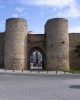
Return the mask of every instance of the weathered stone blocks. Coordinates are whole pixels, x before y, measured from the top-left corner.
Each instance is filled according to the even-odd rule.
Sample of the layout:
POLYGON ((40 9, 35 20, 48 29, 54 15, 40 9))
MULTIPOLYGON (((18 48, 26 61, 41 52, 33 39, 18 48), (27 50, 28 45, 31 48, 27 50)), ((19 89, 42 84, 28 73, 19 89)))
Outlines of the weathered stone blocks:
POLYGON ((58 70, 69 69, 69 41, 68 26, 68 21, 66 19, 60 18, 54 18, 56 19, 52 19, 48 20, 45 26, 46 42, 46 66, 48 70, 58 70))
POLYGON ((20 18, 10 18, 12 19, 7 19, 6 22, 6 27, 5 42, 5 52, 4 65, 6 69, 27 69, 27 24, 25 20, 20 18))

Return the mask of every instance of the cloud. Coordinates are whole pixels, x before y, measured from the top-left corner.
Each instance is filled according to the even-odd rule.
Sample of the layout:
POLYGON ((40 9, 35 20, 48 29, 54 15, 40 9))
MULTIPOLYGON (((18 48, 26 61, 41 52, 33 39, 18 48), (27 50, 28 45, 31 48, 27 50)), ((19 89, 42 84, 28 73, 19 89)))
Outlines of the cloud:
POLYGON ((16 11, 13 15, 12 13, 12 17, 23 17, 28 15, 28 13, 26 13, 26 8, 25 7, 19 8, 21 7, 16 7, 15 9, 16 11))
POLYGON ((25 12, 18 15, 22 16, 20 17, 28 16, 28 13, 25 12))
POLYGON ((40 6, 43 5, 56 7, 61 8, 65 7, 63 6, 74 5, 75 4, 75 0, 21 0, 21 3, 28 5, 28 4, 32 5, 36 5, 40 6))
POLYGON ((71 6, 66 9, 61 10, 57 13, 57 17, 60 16, 60 17, 64 17, 75 18, 80 17, 80 9, 78 7, 71 5, 73 6, 71 6))
POLYGON ((12 17, 16 17, 14 18, 21 17, 28 16, 28 13, 24 13, 26 12, 22 13, 18 13, 12 14, 12 17))
POLYGON ((45 6, 50 7, 52 7, 52 9, 55 9, 50 11, 49 9, 49 12, 52 12, 52 15, 54 11, 55 13, 55 17, 65 17, 76 18, 80 16, 80 12, 79 14, 80 10, 80 8, 78 8, 77 3, 78 0, 21 0, 20 3, 24 5, 33 5, 41 7, 43 6, 47 7, 45 6))
POLYGON ((20 14, 12 14, 12 17, 16 17, 15 18, 20 16, 18 15, 20 14))
POLYGON ((15 8, 17 12, 21 12, 20 13, 24 11, 24 8, 17 7, 15 8))
POLYGON ((71 28, 69 30, 70 33, 80 33, 80 26, 75 26, 71 28))

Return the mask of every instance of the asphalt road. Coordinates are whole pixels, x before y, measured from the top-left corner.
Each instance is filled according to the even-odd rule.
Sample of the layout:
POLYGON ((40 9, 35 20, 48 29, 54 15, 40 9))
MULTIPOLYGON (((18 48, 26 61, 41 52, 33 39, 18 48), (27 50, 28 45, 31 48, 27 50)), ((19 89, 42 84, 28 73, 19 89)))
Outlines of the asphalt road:
POLYGON ((32 75, 27 74, 21 75, 23 74, 16 75, 18 74, 0 74, 0 100, 80 100, 80 75, 72 75, 68 74, 56 75, 57 74, 51 75, 43 75, 35 74, 37 75, 33 74, 32 75))

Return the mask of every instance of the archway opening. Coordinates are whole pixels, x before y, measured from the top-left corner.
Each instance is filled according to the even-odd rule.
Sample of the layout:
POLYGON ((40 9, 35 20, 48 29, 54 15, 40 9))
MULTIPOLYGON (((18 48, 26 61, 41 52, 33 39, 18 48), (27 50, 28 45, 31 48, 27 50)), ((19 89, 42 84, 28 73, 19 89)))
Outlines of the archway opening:
POLYGON ((32 48, 30 51, 29 58, 29 63, 30 69, 43 69, 44 63, 44 58, 43 60, 44 57, 42 49, 35 47, 36 48, 32 48))

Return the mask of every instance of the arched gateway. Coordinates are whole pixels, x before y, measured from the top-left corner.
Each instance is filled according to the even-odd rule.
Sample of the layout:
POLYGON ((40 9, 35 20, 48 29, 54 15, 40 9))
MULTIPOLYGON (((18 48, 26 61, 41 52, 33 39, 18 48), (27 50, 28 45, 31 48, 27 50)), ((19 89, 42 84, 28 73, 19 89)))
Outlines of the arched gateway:
POLYGON ((29 67, 27 68, 32 69, 44 69, 44 54, 43 50, 39 47, 34 47, 30 49, 29 54, 29 62, 28 63, 29 67))
POLYGON ((67 69, 67 71, 70 67, 69 66, 69 42, 68 25, 68 20, 63 18, 58 18, 50 19, 46 22, 44 30, 45 32, 45 34, 30 34, 32 33, 28 32, 28 27, 27 23, 24 19, 18 18, 11 18, 6 20, 6 31, 4 32, 4 36, 1 35, 0 38, 1 39, 0 42, 1 46, 0 51, 1 56, 0 59, 0 65, 3 64, 4 64, 4 68, 8 69, 21 70, 23 69, 26 70, 31 68, 30 65, 33 67, 37 67, 41 66, 43 68, 41 69, 54 70, 62 70, 67 69))

